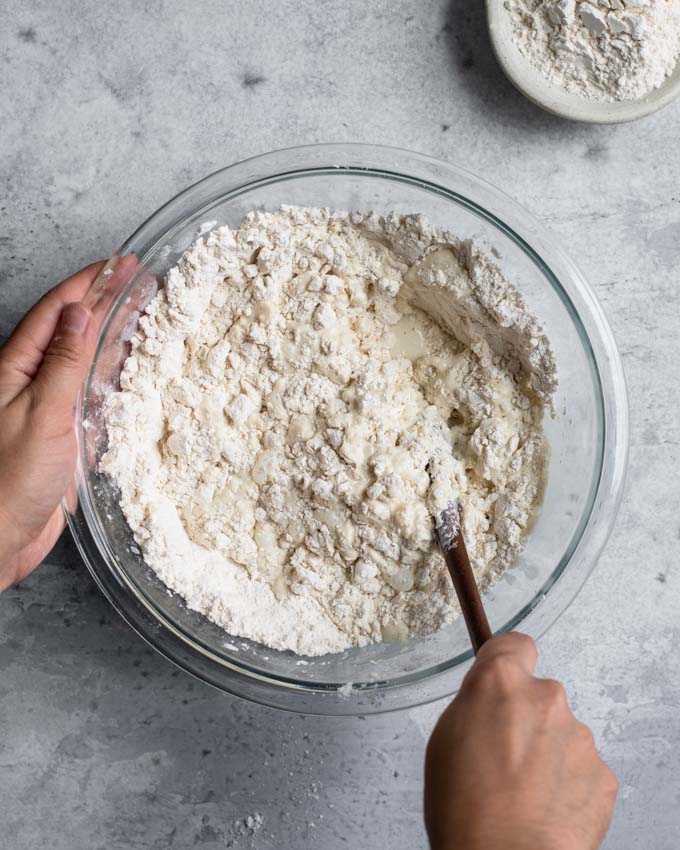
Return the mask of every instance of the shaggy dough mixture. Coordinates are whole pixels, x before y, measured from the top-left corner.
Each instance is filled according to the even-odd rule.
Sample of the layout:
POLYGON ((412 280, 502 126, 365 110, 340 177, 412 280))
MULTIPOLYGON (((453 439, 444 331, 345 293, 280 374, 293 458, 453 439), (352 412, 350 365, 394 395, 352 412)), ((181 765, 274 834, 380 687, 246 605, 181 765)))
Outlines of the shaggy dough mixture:
POLYGON ((540 499, 547 452, 542 430, 543 410, 551 407, 556 381, 554 358, 540 326, 498 268, 472 244, 435 230, 423 217, 348 213, 306 208, 284 208, 274 213, 252 212, 236 230, 219 227, 187 250, 141 318, 116 392, 105 402, 109 447, 100 466, 120 487, 121 506, 147 561, 169 588, 230 633, 303 654, 317 655, 371 642, 430 633, 454 619, 458 611, 449 577, 433 536, 433 518, 451 499, 461 499, 463 530, 477 578, 485 588, 516 560, 540 499))

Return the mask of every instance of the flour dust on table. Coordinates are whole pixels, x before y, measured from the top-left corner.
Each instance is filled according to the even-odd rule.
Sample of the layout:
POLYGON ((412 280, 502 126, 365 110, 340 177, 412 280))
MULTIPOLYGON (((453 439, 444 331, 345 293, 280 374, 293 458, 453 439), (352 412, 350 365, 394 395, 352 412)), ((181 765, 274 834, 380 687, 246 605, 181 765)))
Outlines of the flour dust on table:
POLYGON ((638 100, 660 86, 672 74, 680 55, 680 0, 506 0, 506 5, 512 17, 514 39, 521 52, 552 82, 570 92, 581 95, 591 100, 607 102, 638 100))
POLYGON ((451 583, 433 535, 433 519, 451 500, 461 500, 463 530, 477 579, 487 588, 517 559, 541 498, 547 454, 541 420, 551 407, 557 379, 554 358, 542 328, 498 268, 472 244, 435 229, 420 215, 389 216, 287 207, 273 213, 250 212, 237 229, 222 227, 199 239, 167 274, 165 284, 143 314, 120 378, 120 390, 106 400, 109 447, 100 465, 119 487, 121 506, 150 567, 190 605, 229 632, 278 648, 315 656, 373 642, 432 633, 458 615, 451 583))

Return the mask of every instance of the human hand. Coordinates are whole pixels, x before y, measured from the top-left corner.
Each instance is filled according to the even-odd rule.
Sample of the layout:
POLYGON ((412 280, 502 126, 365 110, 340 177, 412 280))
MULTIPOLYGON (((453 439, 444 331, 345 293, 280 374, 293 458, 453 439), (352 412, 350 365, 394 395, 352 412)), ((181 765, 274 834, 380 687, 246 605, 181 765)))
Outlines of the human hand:
POLYGON ((0 352, 0 591, 29 574, 48 554, 63 529, 65 520, 60 502, 73 478, 76 455, 76 442, 73 427, 73 405, 92 358, 97 336, 93 315, 80 302, 105 264, 96 262, 64 281, 45 295, 24 318, 0 352))
POLYGON ((531 638, 515 633, 492 639, 482 647, 456 698, 441 717, 431 737, 427 750, 425 788, 425 819, 433 850, 596 850, 604 838, 612 817, 617 791, 617 779, 596 752, 591 731, 571 714, 563 687, 555 681, 533 677, 538 653, 531 638))

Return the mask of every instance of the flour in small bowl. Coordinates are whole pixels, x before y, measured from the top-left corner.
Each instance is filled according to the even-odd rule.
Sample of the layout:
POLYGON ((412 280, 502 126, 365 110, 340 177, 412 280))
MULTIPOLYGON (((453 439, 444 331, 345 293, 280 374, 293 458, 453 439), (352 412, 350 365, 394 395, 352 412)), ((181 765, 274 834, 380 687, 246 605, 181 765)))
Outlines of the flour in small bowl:
POLYGON ((434 518, 452 500, 461 503, 463 532, 477 578, 484 589, 516 561, 540 501, 548 453, 541 423, 553 400, 557 371, 547 338, 517 292, 487 256, 470 243, 433 228, 423 217, 335 212, 309 208, 283 208, 276 213, 250 212, 237 229, 222 227, 201 237, 187 250, 141 318, 116 391, 105 402, 109 446, 100 466, 119 487, 122 508, 146 561, 168 587, 229 633, 306 655, 318 655, 374 642, 432 633, 459 614, 451 583, 434 537, 434 518))
POLYGON ((595 101, 608 102, 638 100, 660 86, 674 72, 680 53, 680 0, 506 0, 506 6, 512 18, 514 40, 520 51, 552 82, 568 91, 595 101))

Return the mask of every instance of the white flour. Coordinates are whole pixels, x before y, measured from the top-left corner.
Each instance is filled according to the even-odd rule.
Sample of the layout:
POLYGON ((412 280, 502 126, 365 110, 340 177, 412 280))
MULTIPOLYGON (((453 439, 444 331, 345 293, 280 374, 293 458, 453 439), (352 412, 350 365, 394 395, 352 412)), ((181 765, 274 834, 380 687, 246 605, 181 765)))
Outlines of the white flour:
POLYGON ((618 101, 639 99, 660 86, 673 71, 680 53, 680 0, 545 0, 505 0, 514 24, 514 39, 520 50, 552 82, 569 91, 597 101, 618 101))
POLYGON ((121 390, 106 401, 109 448, 100 465, 120 487, 122 507, 147 562, 173 591, 228 632, 312 656, 370 642, 428 633, 453 620, 457 610, 451 583, 433 537, 433 518, 449 501, 460 499, 463 531, 478 579, 486 587, 516 559, 540 497, 546 454, 541 424, 544 408, 551 406, 556 382, 554 359, 539 325, 498 269, 474 247, 433 229, 421 216, 391 217, 286 207, 277 213, 250 213, 234 232, 225 226, 198 240, 184 255, 142 317, 120 380, 121 390))

